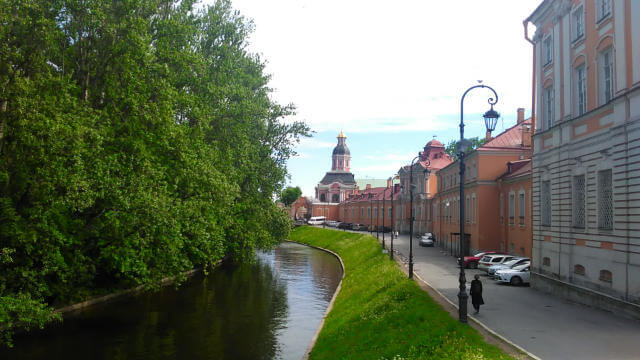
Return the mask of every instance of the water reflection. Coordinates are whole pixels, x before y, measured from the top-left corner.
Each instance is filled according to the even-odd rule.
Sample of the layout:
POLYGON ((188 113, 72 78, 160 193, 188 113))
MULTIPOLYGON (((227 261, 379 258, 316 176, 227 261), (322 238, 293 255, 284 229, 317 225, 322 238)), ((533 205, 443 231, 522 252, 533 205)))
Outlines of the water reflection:
POLYGON ((324 252, 293 243, 284 243, 273 251, 258 254, 255 264, 223 265, 206 277, 198 276, 178 289, 166 288, 157 293, 141 295, 85 310, 68 317, 63 324, 16 337, 14 350, 0 349, 0 359, 269 359, 301 359, 333 294, 342 274, 339 262, 332 256, 324 252))

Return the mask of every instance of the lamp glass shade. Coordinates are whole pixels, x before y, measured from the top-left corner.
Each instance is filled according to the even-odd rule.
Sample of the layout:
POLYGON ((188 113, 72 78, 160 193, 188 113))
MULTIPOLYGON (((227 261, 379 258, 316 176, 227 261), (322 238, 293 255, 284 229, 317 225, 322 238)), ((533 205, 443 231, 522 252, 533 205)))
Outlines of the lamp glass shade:
POLYGON ((495 128, 499 117, 499 113, 494 110, 492 105, 491 109, 486 112, 483 116, 485 123, 486 129, 489 133, 496 129, 495 128))

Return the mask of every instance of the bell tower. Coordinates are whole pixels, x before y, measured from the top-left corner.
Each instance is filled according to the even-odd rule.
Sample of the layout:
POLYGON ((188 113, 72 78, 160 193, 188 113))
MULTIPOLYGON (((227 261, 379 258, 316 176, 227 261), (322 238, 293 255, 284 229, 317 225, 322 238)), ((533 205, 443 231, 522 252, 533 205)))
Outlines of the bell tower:
POLYGON ((331 171, 342 172, 350 172, 350 152, 346 144, 346 137, 341 130, 337 138, 338 142, 337 146, 333 149, 332 160, 332 167, 331 171))

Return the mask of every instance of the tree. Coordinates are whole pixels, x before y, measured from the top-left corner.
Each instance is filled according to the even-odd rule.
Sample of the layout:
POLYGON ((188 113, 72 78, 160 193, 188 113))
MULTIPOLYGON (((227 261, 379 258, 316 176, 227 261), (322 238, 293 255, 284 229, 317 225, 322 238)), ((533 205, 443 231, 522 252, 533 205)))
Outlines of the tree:
POLYGON ((0 141, 0 342, 9 343, 14 326, 39 326, 58 317, 50 310, 101 293, 142 285, 153 290, 166 276, 182 281, 186 270, 210 265, 227 256, 240 260, 253 256, 255 248, 271 248, 287 237, 291 222, 272 200, 282 192, 287 175, 286 162, 294 153, 294 145, 311 131, 305 123, 282 121, 294 112, 294 105, 281 105, 271 100, 268 75, 264 73, 264 61, 245 50, 253 24, 232 8, 229 0, 220 0, 203 8, 193 0, 137 0, 125 1, 93 0, 0 0, 0 141))
MULTIPOLYGON (((469 138, 470 144, 467 150, 466 154, 478 148, 486 143, 486 138, 472 137, 474 138, 469 138)), ((445 146, 445 152, 451 156, 451 157, 456 158, 457 156, 457 146, 458 140, 452 140, 445 146)))
POLYGON ((288 187, 282 191, 280 199, 282 203, 284 203, 287 207, 289 206, 299 198, 302 194, 302 193, 301 189, 297 186, 295 187, 288 187))

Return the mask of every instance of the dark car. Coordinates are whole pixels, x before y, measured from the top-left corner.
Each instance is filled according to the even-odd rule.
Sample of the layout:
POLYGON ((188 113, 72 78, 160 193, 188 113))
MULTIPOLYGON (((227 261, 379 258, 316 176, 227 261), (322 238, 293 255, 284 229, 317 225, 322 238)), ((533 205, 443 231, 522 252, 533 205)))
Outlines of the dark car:
POLYGON ((338 224, 337 228, 342 229, 351 229, 353 224, 344 222, 340 222, 342 223, 338 224))

